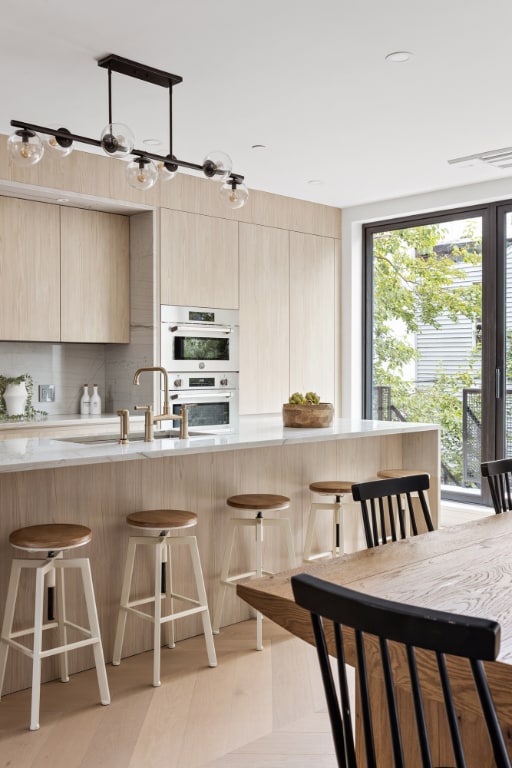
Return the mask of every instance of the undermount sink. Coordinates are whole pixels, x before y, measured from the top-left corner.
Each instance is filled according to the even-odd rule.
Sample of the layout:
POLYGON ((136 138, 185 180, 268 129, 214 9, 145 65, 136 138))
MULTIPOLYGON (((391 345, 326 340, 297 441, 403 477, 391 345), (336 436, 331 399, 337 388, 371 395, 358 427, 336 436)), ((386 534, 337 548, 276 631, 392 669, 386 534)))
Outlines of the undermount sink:
MULTIPOLYGON (((61 442, 67 442, 86 445, 114 445, 119 444, 119 438, 111 434, 105 434, 103 435, 89 435, 65 438, 55 438, 61 442)), ((154 432, 154 440, 171 439, 175 440, 180 438, 179 431, 159 430, 154 432)), ((135 433, 129 435, 129 443, 136 442, 144 442, 144 433, 135 433)), ((188 440, 190 438, 212 437, 212 435, 207 433, 190 431, 188 440)))

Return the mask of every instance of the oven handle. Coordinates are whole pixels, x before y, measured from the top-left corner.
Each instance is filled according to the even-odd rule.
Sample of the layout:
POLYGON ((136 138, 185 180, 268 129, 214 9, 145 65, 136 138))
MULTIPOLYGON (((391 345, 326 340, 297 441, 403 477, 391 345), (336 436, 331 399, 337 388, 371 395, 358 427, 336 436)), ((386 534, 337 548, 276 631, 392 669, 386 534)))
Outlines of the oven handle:
POLYGON ((229 334, 233 332, 233 328, 230 326, 219 326, 215 327, 211 326, 189 325, 175 325, 173 326, 169 326, 169 331, 173 333, 177 331, 195 333, 208 333, 229 334))
POLYGON ((230 391, 224 391, 220 392, 210 392, 198 394, 197 392, 192 392, 189 394, 181 392, 180 394, 174 394, 170 396, 170 400, 175 400, 179 398, 181 400, 189 399, 193 400, 212 399, 217 399, 224 398, 228 399, 233 397, 233 393, 230 391))

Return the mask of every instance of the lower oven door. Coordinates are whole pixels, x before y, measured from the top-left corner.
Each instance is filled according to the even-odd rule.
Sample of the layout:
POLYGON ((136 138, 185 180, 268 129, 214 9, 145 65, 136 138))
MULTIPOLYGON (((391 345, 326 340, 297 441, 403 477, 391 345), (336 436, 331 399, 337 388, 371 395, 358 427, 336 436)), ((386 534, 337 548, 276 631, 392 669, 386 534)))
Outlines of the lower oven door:
MULTIPOLYGON (((206 433, 216 432, 236 432, 238 428, 238 390, 212 390, 202 391, 196 389, 192 390, 182 390, 178 392, 170 391, 171 412, 180 414, 182 404, 186 404, 191 406, 188 412, 188 418, 189 430, 202 431, 206 433)), ((179 429, 180 424, 179 420, 174 420, 172 428, 179 429)))

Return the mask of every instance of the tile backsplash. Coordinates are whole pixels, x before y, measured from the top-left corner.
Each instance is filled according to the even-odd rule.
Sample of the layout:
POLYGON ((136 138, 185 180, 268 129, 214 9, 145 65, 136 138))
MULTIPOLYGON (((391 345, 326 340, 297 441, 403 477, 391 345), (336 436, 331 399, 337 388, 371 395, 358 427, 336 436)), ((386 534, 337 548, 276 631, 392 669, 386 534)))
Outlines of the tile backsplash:
POLYGON ((25 342, 0 342, 0 375, 15 377, 27 372, 32 377, 34 386, 32 404, 36 409, 45 411, 51 415, 79 414, 81 397, 84 382, 90 385, 98 384, 99 393, 102 398, 102 411, 105 411, 105 346, 100 344, 61 344, 25 342), (38 388, 40 384, 55 384, 55 401, 50 403, 38 403, 38 388))

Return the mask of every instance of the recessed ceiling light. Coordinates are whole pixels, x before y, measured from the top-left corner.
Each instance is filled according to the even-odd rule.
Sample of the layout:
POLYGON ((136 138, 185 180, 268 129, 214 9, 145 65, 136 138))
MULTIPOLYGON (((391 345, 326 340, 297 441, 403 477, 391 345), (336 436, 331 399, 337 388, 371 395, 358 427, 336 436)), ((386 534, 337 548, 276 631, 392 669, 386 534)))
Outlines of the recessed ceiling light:
POLYGON ((312 179, 307 182, 310 185, 319 185, 323 184, 323 181, 320 179, 312 179))
POLYGON ((148 146, 158 146, 162 143, 159 139, 155 138, 149 138, 143 140, 142 143, 148 146))
POLYGON ((61 197, 62 198, 57 198, 57 202, 62 203, 64 203, 69 202, 69 198, 61 197))
POLYGON ((385 60, 398 63, 402 63, 409 60, 413 54, 407 51, 396 51, 390 53, 386 55, 385 60))
POLYGON ((251 147, 251 149, 256 150, 263 150, 267 148, 267 146, 263 144, 253 144, 251 147))

